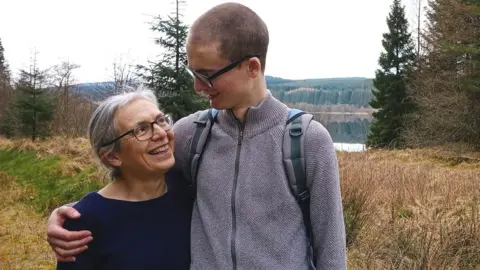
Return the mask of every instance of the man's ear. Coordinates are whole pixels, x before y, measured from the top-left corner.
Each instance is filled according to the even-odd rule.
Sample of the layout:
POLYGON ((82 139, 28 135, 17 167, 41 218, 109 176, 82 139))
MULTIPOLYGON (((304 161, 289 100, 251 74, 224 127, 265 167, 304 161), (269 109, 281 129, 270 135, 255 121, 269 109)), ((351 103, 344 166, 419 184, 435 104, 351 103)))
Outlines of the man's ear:
POLYGON ((257 77, 258 75, 261 71, 261 63, 259 59, 260 58, 254 57, 248 60, 248 72, 251 77, 257 77))
POLYGON ((105 151, 102 151, 100 156, 102 157, 102 161, 114 167, 121 167, 119 166, 123 163, 122 162, 119 156, 116 152, 113 152, 113 151, 107 154, 105 154, 105 151))

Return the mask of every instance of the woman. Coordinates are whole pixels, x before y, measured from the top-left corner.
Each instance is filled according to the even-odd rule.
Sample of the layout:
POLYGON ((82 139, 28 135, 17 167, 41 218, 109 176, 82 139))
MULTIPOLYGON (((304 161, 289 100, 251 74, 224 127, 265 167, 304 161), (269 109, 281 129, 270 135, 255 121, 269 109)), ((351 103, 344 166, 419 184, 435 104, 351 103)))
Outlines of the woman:
POLYGON ((57 262, 57 270, 83 269, 189 269, 190 259, 190 227, 192 200, 180 175, 168 171, 174 164, 174 137, 171 119, 160 111, 154 94, 146 89, 110 97, 99 106, 93 114, 88 127, 88 137, 95 156, 109 171, 113 181, 97 192, 91 192, 73 206, 82 214, 79 219, 66 221, 65 228, 72 230, 88 230, 92 232, 93 240, 86 251, 78 255, 75 262, 57 262))

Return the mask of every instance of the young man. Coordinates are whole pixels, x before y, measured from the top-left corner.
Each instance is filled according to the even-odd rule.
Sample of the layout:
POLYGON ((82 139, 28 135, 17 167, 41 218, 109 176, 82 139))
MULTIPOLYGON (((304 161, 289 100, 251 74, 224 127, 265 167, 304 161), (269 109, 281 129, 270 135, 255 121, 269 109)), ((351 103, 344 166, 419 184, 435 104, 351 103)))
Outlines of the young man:
MULTIPOLYGON (((196 202, 193 210, 191 234, 191 269, 312 269, 313 265, 318 269, 346 269, 346 257, 345 236, 336 153, 330 135, 320 123, 311 120, 304 137, 304 150, 307 185, 310 195, 310 212, 313 248, 317 259, 312 263, 309 254, 309 243, 301 209, 290 188, 283 162, 282 144, 289 108, 272 96, 266 85, 264 74, 269 38, 267 27, 258 15, 245 6, 235 3, 225 3, 210 9, 195 21, 190 30, 187 45, 188 70, 194 74, 194 90, 209 96, 211 107, 220 110, 211 131, 210 139, 204 150, 196 178, 196 202)), ((60 227, 65 218, 73 218, 74 212, 71 208, 63 207, 54 212, 50 218, 47 227, 49 241, 60 260, 66 260, 80 252, 91 238, 88 232, 67 232, 60 227)), ((190 147, 200 111, 178 121, 174 126, 176 167, 188 174, 190 170, 189 159, 190 147)))

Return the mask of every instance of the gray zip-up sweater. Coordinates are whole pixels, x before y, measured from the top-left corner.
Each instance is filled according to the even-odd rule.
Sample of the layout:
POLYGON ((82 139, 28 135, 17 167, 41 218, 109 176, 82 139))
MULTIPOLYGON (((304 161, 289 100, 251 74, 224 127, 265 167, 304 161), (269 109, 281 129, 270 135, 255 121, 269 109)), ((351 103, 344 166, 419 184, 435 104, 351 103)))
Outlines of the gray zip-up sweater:
MULTIPOLYGON (((288 107, 273 97, 269 90, 266 97, 258 106, 249 108, 244 125, 239 122, 229 110, 219 111, 218 120, 213 127, 210 141, 206 148, 198 171, 197 184, 197 196, 193 211, 191 234, 191 269, 222 269, 273 269, 277 270, 284 269, 293 270, 312 269, 307 256, 307 240, 301 209, 290 191, 282 161, 282 139, 288 112, 288 107)), ((305 151, 307 170, 307 184, 311 194, 311 219, 317 260, 315 264, 317 269, 346 269, 346 256, 345 235, 340 192, 338 164, 332 140, 326 129, 318 122, 312 121, 306 132, 305 151)), ((180 120, 175 124, 175 149, 176 165, 185 170, 187 165, 190 142, 194 134, 195 122, 199 113, 195 113, 180 120)))

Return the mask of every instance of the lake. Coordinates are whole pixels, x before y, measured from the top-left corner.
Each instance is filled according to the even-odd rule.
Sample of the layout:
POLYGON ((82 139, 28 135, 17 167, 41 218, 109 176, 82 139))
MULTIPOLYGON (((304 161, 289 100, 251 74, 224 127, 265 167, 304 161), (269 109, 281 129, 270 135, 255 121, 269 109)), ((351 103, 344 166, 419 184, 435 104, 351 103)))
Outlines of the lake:
POLYGON ((340 151, 356 152, 365 150, 365 141, 373 119, 370 114, 331 113, 312 113, 315 119, 325 126, 332 138, 336 149, 340 151))

